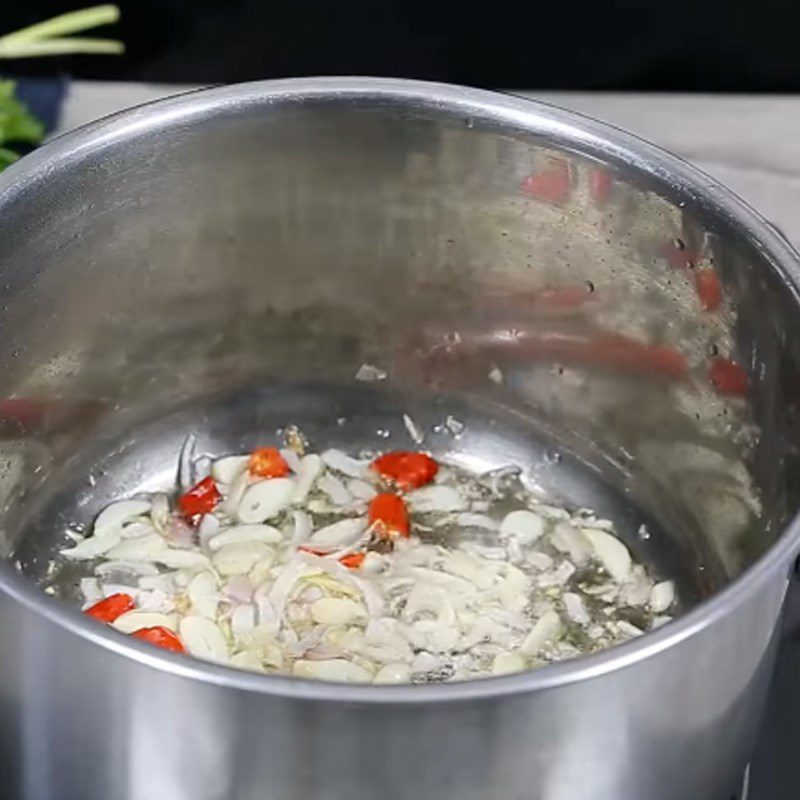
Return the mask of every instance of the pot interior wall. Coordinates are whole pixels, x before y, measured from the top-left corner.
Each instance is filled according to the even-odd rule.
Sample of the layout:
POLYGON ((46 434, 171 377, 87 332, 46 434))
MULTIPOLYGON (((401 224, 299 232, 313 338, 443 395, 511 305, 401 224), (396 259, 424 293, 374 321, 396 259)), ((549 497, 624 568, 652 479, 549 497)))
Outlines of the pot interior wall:
POLYGON ((520 460, 527 480, 572 505, 589 505, 614 516, 631 546, 661 572, 680 575, 687 604, 721 586, 770 544, 796 507, 797 347, 795 301, 755 242, 705 201, 656 175, 637 172, 592 146, 561 145, 558 133, 515 129, 492 115, 461 114, 421 100, 412 107, 389 97, 281 99, 168 107, 145 124, 136 118, 95 128, 92 144, 68 148, 44 168, 14 167, 0 196, 1 388, 3 551, 38 579, 48 579, 52 555, 72 524, 86 523, 109 498, 171 477, 181 440, 194 431, 202 448, 217 453, 253 446, 290 422, 311 428, 319 441, 372 446, 409 445, 399 416, 406 410, 425 425, 433 448, 480 469, 520 460), (708 373, 717 358, 737 360, 751 376, 747 398, 719 393, 708 373), (354 378, 362 363, 380 367, 387 379, 369 385, 354 378), (723 285, 719 309, 705 310, 716 302, 696 287, 717 277, 723 285), (448 414, 462 417, 468 428, 460 438, 441 426, 448 414))

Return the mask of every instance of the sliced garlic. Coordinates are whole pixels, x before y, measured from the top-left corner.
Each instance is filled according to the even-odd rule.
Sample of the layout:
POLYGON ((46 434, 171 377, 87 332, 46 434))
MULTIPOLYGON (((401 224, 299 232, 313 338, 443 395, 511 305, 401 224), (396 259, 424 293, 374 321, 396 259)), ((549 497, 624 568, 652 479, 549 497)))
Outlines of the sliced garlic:
POLYGON ((343 659, 319 660, 318 661, 302 660, 296 661, 293 666, 293 674, 298 677, 329 681, 352 683, 370 683, 373 677, 369 671, 349 661, 343 659))
POLYGON ((186 593, 191 603, 192 610, 197 614, 215 620, 219 603, 219 590, 216 577, 211 572, 201 572, 193 577, 187 588, 186 593))
POLYGON ((311 535, 309 542, 312 546, 331 549, 349 546, 356 542, 367 529, 367 518, 360 517, 358 518, 345 518, 320 529, 311 535))
POLYGON ((668 610, 673 604, 675 597, 675 586, 673 581, 663 581, 656 584, 652 588, 649 601, 650 610, 657 614, 660 614, 668 610))
POLYGON ((362 605, 346 598, 323 597, 317 600, 311 604, 310 609, 311 615, 315 622, 325 625, 346 625, 358 619, 366 618, 366 611, 362 605))
POLYGON ((250 456, 233 455, 219 458, 214 461, 211 468, 211 474, 215 481, 227 485, 231 485, 242 473, 248 467, 250 456))
POLYGON ((211 620, 199 615, 188 615, 181 620, 179 630, 181 640, 189 653, 196 657, 215 662, 224 662, 228 660, 228 648, 223 634, 219 627, 211 620))
POLYGON ((237 606, 233 609, 231 616, 231 631, 234 637, 240 638, 245 637, 252 633, 255 626, 255 607, 249 603, 245 603, 237 606))
POLYGON ((518 510, 508 513, 504 518, 500 526, 500 535, 504 537, 514 537, 521 545, 529 545, 541 537, 545 529, 545 522, 543 518, 531 511, 525 510, 518 510))
POLYGON ((407 664, 399 663, 389 663, 380 669, 373 678, 373 682, 377 684, 402 684, 411 682, 411 672, 410 668, 407 664))
POLYGON ((629 577, 632 567, 632 561, 630 553, 625 545, 613 535, 601 530, 600 529, 583 529, 583 533, 590 542, 595 555, 610 576, 616 581, 621 583, 629 577))
POLYGON ((246 489, 238 506, 237 513, 238 519, 244 524, 261 523, 276 516, 289 506, 295 489, 295 481, 290 478, 273 478, 260 481, 250 486, 246 489))
POLYGON ((408 494, 408 501, 413 511, 421 513, 444 512, 453 512, 462 511, 467 508, 467 502, 458 490, 450 486, 436 484, 420 488, 408 494))
POLYGON ((229 544, 222 547, 213 555, 212 562, 215 568, 222 576, 244 575, 248 573, 259 560, 272 553, 271 549, 266 545, 260 542, 251 541, 229 544))
POLYGON ((592 546, 585 533, 566 522, 561 522, 555 525, 551 538, 552 545, 560 552, 568 554, 573 563, 577 566, 582 566, 588 563, 593 553, 592 546))
POLYGON ((521 652, 528 656, 536 656, 544 646, 558 640, 564 634, 564 626, 558 614, 552 610, 544 613, 537 621, 520 648, 521 652))
POLYGON ((229 664, 238 668, 250 671, 260 672, 264 671, 261 661, 256 653, 251 650, 244 650, 233 655, 230 659, 229 664))
POLYGON ((497 676, 511 674, 523 671, 527 668, 527 660, 519 653, 515 652, 499 653, 494 659, 492 665, 492 674, 497 676))

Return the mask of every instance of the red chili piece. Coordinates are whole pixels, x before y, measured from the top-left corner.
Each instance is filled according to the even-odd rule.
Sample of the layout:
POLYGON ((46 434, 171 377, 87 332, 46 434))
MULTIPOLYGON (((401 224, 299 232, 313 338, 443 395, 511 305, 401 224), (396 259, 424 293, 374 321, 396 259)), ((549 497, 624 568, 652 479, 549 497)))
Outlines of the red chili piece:
POLYGON ((612 183, 610 174, 607 170, 598 167, 589 169, 588 179, 590 195, 596 205, 604 205, 607 201, 610 195, 612 183))
POLYGON ((185 649, 177 635, 166 627, 160 626, 144 628, 138 630, 131 634, 135 638, 144 641, 172 652, 181 653, 186 653, 185 649))
POLYGON ((380 538, 388 539, 397 536, 407 537, 409 533, 409 524, 408 511, 404 500, 398 495, 391 493, 381 493, 374 497, 369 504, 368 513, 369 521, 380 538))
POLYGON ((714 387, 720 394, 732 396, 746 396, 749 383, 747 374, 743 367, 737 363, 721 356, 712 358, 709 368, 709 377, 714 387))
POLYGON ((708 268, 700 268, 695 270, 695 280, 696 290, 703 309, 707 311, 713 311, 718 309, 722 302, 722 286, 718 276, 712 266, 708 268))
POLYGON ((93 618, 106 623, 112 623, 123 614, 134 609, 135 605, 134 598, 125 593, 116 593, 96 603, 84 611, 85 614, 93 618))
POLYGON ((338 562, 350 569, 356 569, 361 566, 366 556, 366 554, 362 552, 357 552, 341 557, 338 562))
POLYGON ((282 477, 290 473, 290 468, 278 449, 273 447, 265 447, 261 448, 257 448, 251 455, 248 467, 250 474, 258 477, 269 478, 282 477))
POLYGON ((191 489, 179 497, 178 504, 181 512, 185 517, 190 518, 211 512, 221 500, 221 496, 212 477, 209 476, 200 481, 191 489))
POLYGON ((702 255, 697 251, 688 249, 673 242, 667 242, 662 245, 661 249, 661 253, 673 268, 680 269, 685 269, 698 262, 702 255))
POLYGON ((399 451, 394 451, 375 458, 370 467, 384 478, 390 480, 403 490, 418 488, 432 481, 438 471, 438 463, 427 454, 417 452, 399 451))
POLYGON ((523 180, 521 188, 524 193, 543 201, 556 204, 561 203, 568 199, 570 192, 570 176, 568 163, 565 159, 557 158, 550 158, 546 168, 528 176, 523 180))

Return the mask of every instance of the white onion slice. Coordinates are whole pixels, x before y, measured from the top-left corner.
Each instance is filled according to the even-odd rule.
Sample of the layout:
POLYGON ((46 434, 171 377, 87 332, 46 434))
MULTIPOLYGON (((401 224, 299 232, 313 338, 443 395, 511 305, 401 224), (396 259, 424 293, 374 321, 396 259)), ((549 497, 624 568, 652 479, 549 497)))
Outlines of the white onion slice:
POLYGON ((329 449, 322 453, 321 457, 326 466, 349 477, 358 478, 366 478, 369 474, 369 469, 370 461, 354 459, 338 449, 329 449))
POLYGON ((292 499, 292 504, 298 505, 304 502, 309 492, 315 483, 322 471, 323 464, 321 458, 315 454, 308 454, 302 458, 299 462, 295 487, 292 499))
POLYGON ((102 537, 117 529, 122 527, 125 523, 129 522, 150 512, 152 505, 150 501, 129 499, 117 501, 105 507, 96 518, 93 528, 93 536, 102 537))
POLYGON ((118 545, 121 539, 121 530, 117 528, 108 531, 99 537, 93 536, 79 542, 71 548, 63 549, 59 551, 61 555, 71 560, 87 560, 99 557, 118 545))
POLYGON ((272 526, 261 524, 249 524, 245 525, 238 525, 227 528, 213 537, 208 542, 208 548, 213 552, 218 550, 227 545, 245 542, 260 542, 268 544, 275 544, 283 542, 283 536, 280 530, 272 526))
POLYGON ((306 513, 302 511, 295 511, 293 514, 294 529, 290 543, 293 546, 297 546, 305 542, 310 538, 312 530, 312 524, 310 516, 306 513))
POLYGON ((167 550, 167 545, 162 536, 154 532, 147 536, 132 539, 124 540, 107 552, 106 556, 111 559, 118 560, 137 560, 152 561, 162 551, 167 550))
POLYGON ((210 567, 210 563, 207 557, 201 553, 194 551, 167 549, 156 554, 153 558, 154 561, 172 569, 186 569, 191 570, 206 569, 210 567))
POLYGON ((354 499, 341 480, 330 473, 327 473, 318 479, 317 484, 318 488, 327 495, 331 503, 344 509, 349 508, 352 504, 354 499))

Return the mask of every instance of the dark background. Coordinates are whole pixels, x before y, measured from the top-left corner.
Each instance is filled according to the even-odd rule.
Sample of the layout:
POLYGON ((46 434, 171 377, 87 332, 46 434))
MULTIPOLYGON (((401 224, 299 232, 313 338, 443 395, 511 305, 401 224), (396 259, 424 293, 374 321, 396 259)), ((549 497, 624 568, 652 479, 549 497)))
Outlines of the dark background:
MULTIPOLYGON (((123 57, 84 57, 5 63, 4 72, 45 75, 69 74, 77 77, 203 83, 316 74, 389 75, 451 81, 484 87, 680 91, 800 91, 800 39, 797 22, 800 4, 778 0, 723 0, 611 2, 453 2, 309 0, 122 0, 123 21, 107 32, 125 40, 129 52, 123 57)), ((7 0, 1 6, 0 26, 9 31, 57 13, 88 5, 92 0, 49 1, 7 0)))

